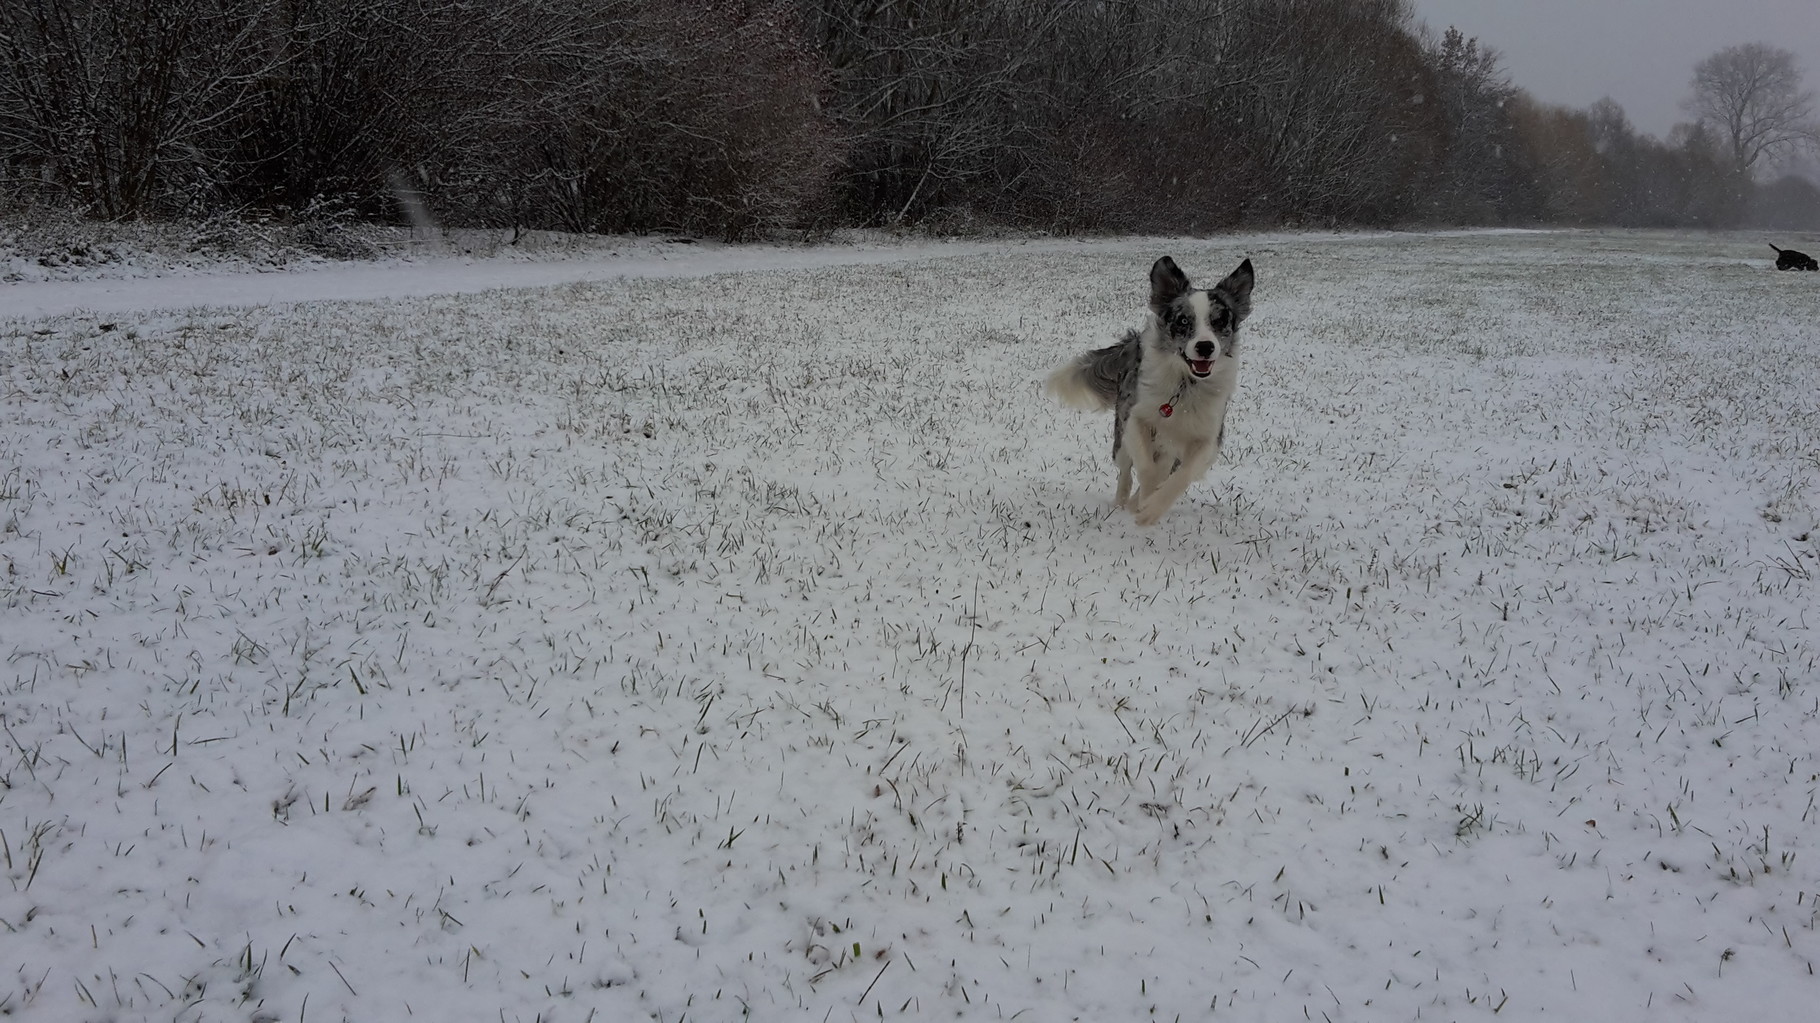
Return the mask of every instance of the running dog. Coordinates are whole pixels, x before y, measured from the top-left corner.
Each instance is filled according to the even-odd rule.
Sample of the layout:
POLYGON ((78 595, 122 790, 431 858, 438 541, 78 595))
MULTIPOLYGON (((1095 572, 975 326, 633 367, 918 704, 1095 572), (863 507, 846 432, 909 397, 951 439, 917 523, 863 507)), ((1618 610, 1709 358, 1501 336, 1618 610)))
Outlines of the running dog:
POLYGON ((1236 389, 1239 364, 1238 328, 1250 313, 1254 271, 1249 259, 1211 289, 1195 289, 1170 256, 1159 258, 1150 270, 1150 314, 1143 329, 1129 332, 1117 344, 1083 353, 1051 372, 1046 385, 1065 405, 1086 410, 1114 410, 1113 456, 1118 469, 1116 505, 1132 509, 1138 525, 1154 524, 1216 460, 1223 444, 1228 407, 1236 389))
POLYGON ((1820 261, 1805 253, 1796 250, 1779 248, 1770 242, 1770 247, 1777 252, 1776 269, 1783 270, 1820 271, 1820 261))

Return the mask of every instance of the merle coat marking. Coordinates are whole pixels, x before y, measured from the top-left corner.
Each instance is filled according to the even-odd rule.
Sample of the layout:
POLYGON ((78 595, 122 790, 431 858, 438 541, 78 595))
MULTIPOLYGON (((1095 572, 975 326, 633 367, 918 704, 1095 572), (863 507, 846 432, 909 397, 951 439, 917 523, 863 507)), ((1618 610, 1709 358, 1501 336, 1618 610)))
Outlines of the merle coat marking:
POLYGON ((1150 269, 1150 314, 1144 329, 1127 333, 1117 344, 1081 354, 1050 373, 1048 386, 1067 406, 1114 411, 1113 456, 1118 468, 1117 505, 1131 508, 1139 525, 1152 525, 1216 461, 1224 439, 1227 410, 1236 388, 1239 362, 1239 326, 1250 313, 1254 271, 1249 259, 1211 289, 1196 289, 1171 258, 1164 255, 1150 269))

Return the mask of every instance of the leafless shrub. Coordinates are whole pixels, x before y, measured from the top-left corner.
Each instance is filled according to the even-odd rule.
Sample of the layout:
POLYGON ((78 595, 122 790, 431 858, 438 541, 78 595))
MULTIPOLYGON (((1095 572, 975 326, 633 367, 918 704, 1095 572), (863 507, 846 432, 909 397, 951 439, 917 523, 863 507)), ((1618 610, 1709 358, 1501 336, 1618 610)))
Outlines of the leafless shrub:
POLYGON ((112 218, 203 209, 214 199, 231 133, 223 130, 256 103, 256 83, 282 63, 284 54, 266 45, 276 0, 173 0, 167 3, 92 3, 81 0, 11 0, 0 7, 0 150, 14 172, 59 185, 94 213, 112 218))
POLYGON ((1436 222, 1727 223, 1748 205, 1752 162, 1813 134, 1810 99, 1781 50, 1744 47, 1714 55, 1696 77, 1701 121, 1665 143, 1636 136, 1613 103, 1578 112, 1533 103, 1503 75, 1496 52, 1450 27, 1437 41, 1414 21, 1409 0, 1133 0, 1086 4, 1028 0, 390 0, 13 0, 0 6, 0 202, 64 205, 101 218, 193 217, 243 210, 304 232, 322 252, 363 252, 344 226, 360 220, 590 232, 676 232, 733 238, 852 225, 979 231, 994 228, 1207 231, 1242 225, 1436 222), (1720 109, 1751 55, 1786 102, 1769 112, 1720 109), (1735 173, 1714 172, 1714 154, 1728 154, 1735 173))

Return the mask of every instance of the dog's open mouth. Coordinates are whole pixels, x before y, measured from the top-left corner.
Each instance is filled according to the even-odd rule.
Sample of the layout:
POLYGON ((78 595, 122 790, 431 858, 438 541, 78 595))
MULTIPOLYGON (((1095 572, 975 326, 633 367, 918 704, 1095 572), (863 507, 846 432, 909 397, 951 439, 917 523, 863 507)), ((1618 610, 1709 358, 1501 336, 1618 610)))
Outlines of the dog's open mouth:
POLYGON ((1205 377, 1211 374, 1213 367, 1213 360, 1202 360, 1186 359, 1192 374, 1197 377, 1205 377))

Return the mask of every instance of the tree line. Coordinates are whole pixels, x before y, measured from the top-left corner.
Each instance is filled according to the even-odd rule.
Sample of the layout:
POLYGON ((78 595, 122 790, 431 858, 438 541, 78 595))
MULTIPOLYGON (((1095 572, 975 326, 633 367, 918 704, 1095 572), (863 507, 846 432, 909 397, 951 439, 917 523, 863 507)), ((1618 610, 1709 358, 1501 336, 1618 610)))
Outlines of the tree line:
POLYGON ((1538 104, 1510 82, 1494 53, 1451 29, 1437 39, 1419 35, 1403 0, 79 0, 8 0, 0 6, 0 200, 57 203, 110 219, 250 211, 299 221, 395 218, 404 204, 453 225, 605 232, 685 232, 730 238, 851 226, 1196 232, 1266 225, 1516 224, 1729 225, 1746 216, 1757 186, 1711 117, 1662 141, 1636 132, 1613 102, 1580 111, 1538 104))

